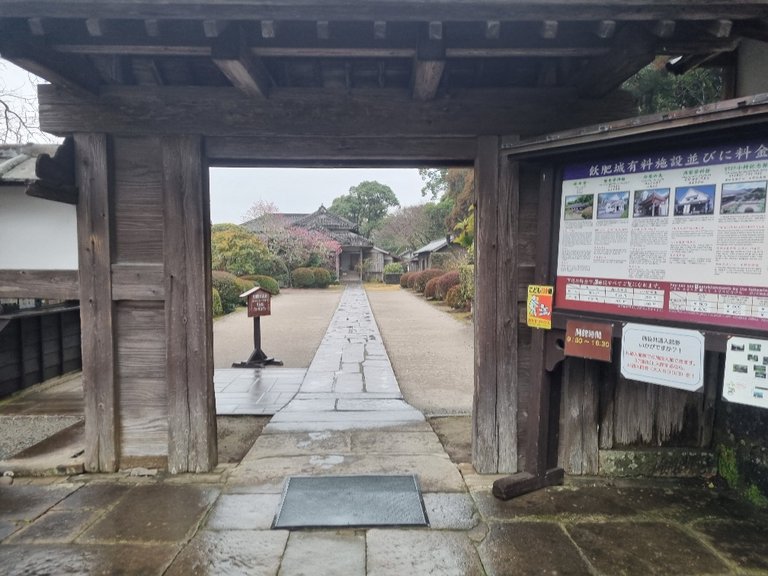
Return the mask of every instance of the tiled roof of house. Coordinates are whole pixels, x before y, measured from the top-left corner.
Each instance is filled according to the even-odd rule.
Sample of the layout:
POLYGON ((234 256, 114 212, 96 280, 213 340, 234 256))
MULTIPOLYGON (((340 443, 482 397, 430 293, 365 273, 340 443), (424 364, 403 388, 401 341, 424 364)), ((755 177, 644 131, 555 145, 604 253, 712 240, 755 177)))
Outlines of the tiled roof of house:
POLYGON ((413 251, 413 255, 417 255, 421 253, 433 252, 438 250, 448 245, 449 244, 448 239, 444 237, 433 241, 422 247, 418 249, 413 251))
POLYGON ((292 224, 306 228, 322 228, 328 230, 355 230, 356 226, 354 223, 343 217, 328 211, 322 204, 319 209, 313 213, 297 219, 292 224))
POLYGON ((35 168, 37 156, 44 153, 52 156, 56 151, 58 145, 31 144, 19 145, 9 145, 0 145, 0 184, 22 184, 26 181, 36 179, 35 168))

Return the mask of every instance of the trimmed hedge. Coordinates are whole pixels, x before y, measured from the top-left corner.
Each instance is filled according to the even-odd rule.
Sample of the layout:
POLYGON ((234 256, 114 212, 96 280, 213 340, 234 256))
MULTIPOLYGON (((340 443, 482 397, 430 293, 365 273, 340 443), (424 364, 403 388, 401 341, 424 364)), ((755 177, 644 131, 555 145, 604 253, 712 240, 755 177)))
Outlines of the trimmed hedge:
POLYGON ((332 279, 331 275, 329 271, 323 268, 316 267, 311 269, 313 273, 314 277, 314 286, 320 288, 327 288, 330 284, 332 279))
POLYGON ((302 268, 304 267, 294 269, 291 274, 293 286, 297 288, 310 288, 315 286, 315 276, 313 270, 310 268, 302 268))
POLYGON ((218 292, 220 296, 222 307, 222 311, 226 314, 232 312, 237 306, 245 304, 244 300, 240 299, 239 295, 252 287, 247 281, 243 281, 239 279, 234 275, 224 271, 212 271, 212 285, 218 292))
POLYGON ((406 272, 401 276, 400 281, 400 286, 403 288, 408 288, 408 283, 409 279, 413 276, 414 272, 406 272))
POLYGON ((474 265, 464 265, 459 268, 461 292, 461 307, 470 306, 474 298, 475 289, 474 278, 474 265))
POLYGON ((446 304, 452 308, 457 309, 462 307, 460 302, 461 298, 461 288, 458 284, 450 288, 447 292, 445 299, 446 304))
POLYGON ((424 294, 425 298, 430 299, 435 299, 438 285, 439 277, 430 279, 425 285, 424 294))
POLYGON ((445 271, 438 269, 426 269, 426 270, 419 272, 416 276, 414 284, 414 288, 417 292, 422 293, 424 292, 427 282, 432 279, 443 275, 445 271))
POLYGON ((402 264, 397 262, 392 262, 385 265, 383 271, 384 274, 402 274, 404 271, 402 264))
POLYGON ((212 287, 212 308, 213 316, 216 317, 223 315, 223 309, 221 297, 217 289, 212 287))
POLYGON ((446 298, 448 290, 452 287, 460 284, 460 276, 458 271, 449 271, 437 279, 437 285, 435 295, 436 299, 443 300, 446 298))
POLYGON ((279 294, 279 286, 278 282, 275 278, 265 275, 248 275, 241 277, 244 280, 251 281, 273 295, 279 294))

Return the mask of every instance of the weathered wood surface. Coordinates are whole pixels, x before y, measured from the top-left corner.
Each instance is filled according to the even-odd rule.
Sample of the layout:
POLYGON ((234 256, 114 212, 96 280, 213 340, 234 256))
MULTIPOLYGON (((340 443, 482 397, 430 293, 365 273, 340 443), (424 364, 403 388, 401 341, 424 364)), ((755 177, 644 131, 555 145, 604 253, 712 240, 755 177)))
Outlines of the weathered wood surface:
POLYGON ((107 135, 102 134, 79 134, 75 136, 76 180, 80 192, 77 210, 78 229, 79 277, 82 333, 83 379, 85 402, 85 468, 89 471, 114 471, 118 466, 116 404, 116 375, 113 333, 113 309, 111 288, 110 163, 107 135))
POLYGON ((501 358, 497 336, 497 293, 496 277, 498 261, 498 219, 497 215, 499 200, 499 138, 489 136, 478 139, 478 153, 475 168, 477 234, 475 244, 475 297, 474 302, 475 324, 474 369, 474 392, 472 428, 472 463, 479 473, 498 473, 500 443, 497 418, 498 390, 497 365, 501 358))
MULTIPOLYGON (((135 465, 141 464, 141 458, 165 457, 168 451, 168 396, 166 382, 165 314, 162 303, 118 302, 116 306, 116 359, 119 395, 119 411, 120 455, 121 467, 125 467, 125 458, 132 458, 135 465)), ((153 461, 147 459, 145 466, 153 461)))
POLYGON ((380 137, 462 137, 486 134, 511 133, 530 135, 625 117, 632 111, 631 96, 618 92, 598 101, 578 100, 574 90, 549 88, 543 89, 456 91, 445 97, 426 102, 414 101, 406 90, 363 90, 348 92, 319 92, 296 89, 273 89, 270 99, 252 99, 232 88, 104 87, 99 98, 85 100, 50 85, 40 85, 38 89, 40 104, 40 121, 43 129, 54 134, 97 129, 120 134, 177 134, 194 133, 209 136, 327 136, 340 137, 376 135, 380 137))
POLYGON ((143 0, 72 0, 64 4, 57 0, 41 0, 34 2, 22 0, 4 0, 3 11, 7 17, 113 18, 166 19, 256 20, 387 21, 446 21, 467 20, 472 21, 499 20, 536 21, 559 19, 565 21, 603 20, 607 19, 622 20, 686 19, 751 18, 764 16, 764 3, 758 0, 753 1, 637 0, 529 0, 522 2, 506 2, 495 0, 402 0, 398 2, 382 2, 375 0, 364 0, 353 2, 334 0, 309 4, 302 0, 282 0, 278 2, 263 0, 244 2, 240 0, 170 0, 160 3, 143 0))
POLYGON ((114 137, 115 156, 114 166, 114 262, 122 264, 127 263, 158 264, 163 263, 163 223, 162 208, 160 140, 154 137, 114 137))
POLYGON ((75 300, 80 297, 78 277, 78 270, 0 270, 0 298, 40 298, 64 300, 75 300))
POLYGON ((113 300, 132 300, 147 301, 164 300, 165 289, 164 280, 164 268, 162 264, 112 264, 113 300))
POLYGON ((558 461, 567 473, 593 475, 598 474, 599 419, 599 392, 600 368, 599 363, 578 358, 566 358, 562 370, 562 378, 558 461))
POLYGON ((172 473, 209 471, 217 464, 216 425, 213 380, 210 255, 210 221, 206 169, 202 153, 202 139, 194 136, 166 137, 162 140, 164 222, 165 226, 165 321, 169 418, 168 467, 172 473))
POLYGON ((368 167, 374 163, 393 162, 399 165, 416 167, 449 165, 453 167, 474 162, 477 148, 477 139, 473 137, 439 138, 411 138, 407 140, 379 137, 312 137, 255 137, 234 137, 213 136, 205 139, 206 157, 212 165, 245 165, 306 164, 332 166, 357 162, 368 167))

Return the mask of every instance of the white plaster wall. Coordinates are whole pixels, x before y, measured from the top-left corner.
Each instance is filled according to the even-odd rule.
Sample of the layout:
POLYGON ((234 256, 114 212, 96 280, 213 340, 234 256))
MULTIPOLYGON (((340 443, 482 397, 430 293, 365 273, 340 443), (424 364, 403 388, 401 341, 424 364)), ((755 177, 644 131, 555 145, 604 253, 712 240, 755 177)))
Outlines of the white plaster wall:
POLYGON ((736 97, 765 93, 768 93, 768 43, 748 40, 744 40, 740 45, 738 57, 736 97))
POLYGON ((75 206, 62 203, 28 197, 23 186, 0 186, 0 269, 77 269, 77 235, 75 206))

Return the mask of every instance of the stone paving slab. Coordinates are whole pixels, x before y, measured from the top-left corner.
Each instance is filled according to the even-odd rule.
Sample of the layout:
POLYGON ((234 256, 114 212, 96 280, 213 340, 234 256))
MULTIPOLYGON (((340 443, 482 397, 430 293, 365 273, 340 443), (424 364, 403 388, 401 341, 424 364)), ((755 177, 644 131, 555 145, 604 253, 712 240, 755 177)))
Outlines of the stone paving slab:
POLYGON ((701 519, 693 525, 695 531, 704 535, 705 541, 717 550, 734 565, 743 570, 761 570, 768 573, 768 529, 768 524, 765 520, 757 522, 730 520, 721 520, 701 519))
POLYGON ((366 576, 366 546, 364 532, 346 530, 337 531, 291 532, 280 569, 279 576, 366 576))
POLYGON ((479 523, 480 519, 471 497, 465 493, 427 493, 422 496, 429 521, 430 529, 469 530, 473 528, 479 523))
POLYGON ((8 541, 15 544, 20 543, 40 542, 45 543, 64 543, 71 542, 99 517, 104 513, 100 510, 88 509, 74 510, 49 511, 34 522, 14 534, 8 541))
POLYGON ((709 574, 726 574, 730 572, 730 568, 701 543, 679 528, 662 522, 610 522, 606 523, 581 523, 567 527, 568 532, 592 566, 602 573, 632 576, 682 574, 704 575, 709 574))
POLYGON ((124 574, 128 575, 161 576, 178 552, 178 547, 166 544, 154 545, 119 544, 108 545, 65 545, 61 544, 39 545, 3 545, 1 550, 2 556, 2 567, 4 576, 22 576, 59 574, 100 575, 124 574))
POLYGON ((62 484, 51 486, 22 485, 16 486, 0 486, 0 521, 7 522, 12 525, 29 523, 47 511, 77 489, 79 485, 71 484, 62 484))
POLYGON ((437 576, 483 576, 484 572, 476 550, 468 536, 463 533, 445 531, 372 529, 367 532, 368 576, 432 575, 437 576))
MULTIPOLYGON (((518 522, 506 524, 490 523, 488 535, 477 548, 488 576, 547 575, 569 576, 576 575, 592 575, 590 569, 581 557, 577 548, 560 525, 546 522, 518 522)), ((606 574, 619 574, 616 572, 609 572, 606 574)))
POLYGON ((266 367, 258 369, 233 368, 229 369, 215 369, 214 374, 214 386, 216 397, 216 407, 217 415, 271 415, 276 413, 287 405, 296 394, 306 374, 306 370, 302 369, 274 367, 266 367))
POLYGON ((348 455, 328 454, 324 455, 265 458, 242 463, 229 477, 229 486, 238 485, 250 485, 266 493, 280 493, 286 477, 293 475, 339 475, 362 474, 416 474, 423 492, 465 492, 465 487, 460 475, 455 467, 445 455, 390 455, 383 457, 377 454, 362 454, 348 455))
POLYGON ((288 537, 288 531, 269 531, 233 530, 231 531, 203 531, 196 535, 177 557, 166 573, 169 576, 246 574, 250 576, 273 576, 277 574, 288 537))
POLYGON ((114 508, 80 537, 81 542, 109 542, 122 541, 145 542, 177 542, 186 540, 188 536, 196 530, 200 521, 220 493, 217 488, 188 485, 154 484, 133 487, 119 502, 114 508))
POLYGON ((280 495, 274 494, 223 494, 218 499, 206 523, 206 529, 211 530, 270 530, 280 502, 280 495))

